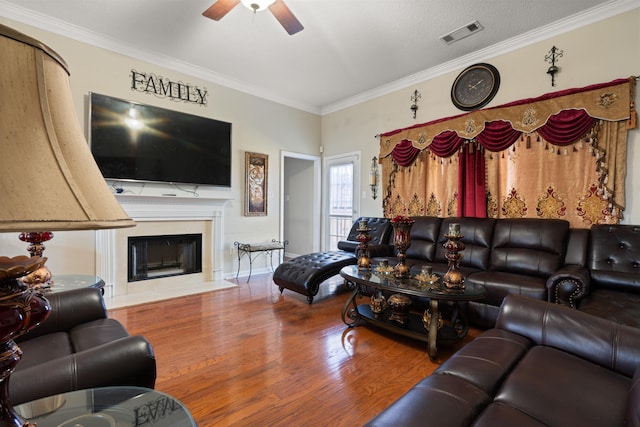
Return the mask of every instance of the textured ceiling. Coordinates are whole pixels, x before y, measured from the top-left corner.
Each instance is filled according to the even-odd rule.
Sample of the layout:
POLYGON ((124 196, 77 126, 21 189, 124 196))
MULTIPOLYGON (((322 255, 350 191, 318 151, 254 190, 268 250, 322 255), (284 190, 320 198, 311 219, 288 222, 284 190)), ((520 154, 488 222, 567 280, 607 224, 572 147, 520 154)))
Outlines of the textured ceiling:
POLYGON ((254 13, 240 4, 219 22, 202 17, 202 13, 215 0, 0 0, 0 15, 130 55, 308 111, 322 113, 337 109, 355 99, 398 84, 412 76, 464 68, 481 51, 485 59, 496 54, 508 44, 517 46, 533 42, 537 38, 570 30, 572 25, 583 25, 638 6, 637 0, 299 0, 284 0, 290 9, 306 28, 290 37, 268 11, 254 13), (478 20, 485 29, 470 37, 449 45, 440 40, 441 36, 469 23, 478 20))

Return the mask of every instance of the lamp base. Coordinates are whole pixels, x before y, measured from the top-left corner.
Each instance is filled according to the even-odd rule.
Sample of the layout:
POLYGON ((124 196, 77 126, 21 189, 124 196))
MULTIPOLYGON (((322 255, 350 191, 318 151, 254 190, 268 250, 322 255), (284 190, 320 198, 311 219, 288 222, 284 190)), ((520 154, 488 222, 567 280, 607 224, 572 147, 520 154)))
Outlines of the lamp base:
POLYGON ((11 427, 34 426, 15 412, 9 398, 9 379, 22 356, 22 352, 13 340, 32 329, 48 317, 50 310, 49 302, 38 292, 24 283, 20 279, 42 267, 46 259, 39 257, 32 257, 20 256, 14 258, 0 257, 0 319, 3 319, 0 323, 0 425, 11 427))
MULTIPOLYGON (((49 231, 43 232, 23 232, 18 236, 21 241, 30 243, 27 250, 32 257, 42 257, 45 247, 44 242, 51 240, 53 237, 53 233, 49 231)), ((42 265, 39 269, 19 279, 29 286, 37 288, 47 288, 51 286, 52 282, 52 273, 46 266, 42 265)))

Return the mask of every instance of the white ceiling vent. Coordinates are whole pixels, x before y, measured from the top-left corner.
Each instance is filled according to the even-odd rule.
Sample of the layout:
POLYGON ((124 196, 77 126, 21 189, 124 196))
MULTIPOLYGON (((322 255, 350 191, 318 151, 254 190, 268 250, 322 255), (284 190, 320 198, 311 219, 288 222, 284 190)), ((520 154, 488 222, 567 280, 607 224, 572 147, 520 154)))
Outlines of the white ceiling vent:
POLYGON ((474 21, 453 31, 452 32, 442 36, 439 38, 448 44, 450 44, 465 38, 475 33, 484 29, 484 28, 478 21, 474 21))

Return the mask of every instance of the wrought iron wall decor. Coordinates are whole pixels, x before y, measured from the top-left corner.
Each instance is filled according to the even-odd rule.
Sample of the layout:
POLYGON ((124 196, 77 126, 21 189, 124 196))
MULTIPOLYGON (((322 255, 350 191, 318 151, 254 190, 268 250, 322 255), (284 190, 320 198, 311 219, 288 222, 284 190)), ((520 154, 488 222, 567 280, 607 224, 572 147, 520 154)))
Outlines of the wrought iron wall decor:
POLYGON ((558 59, 563 56, 563 51, 553 46, 549 52, 545 57, 545 61, 551 64, 546 73, 551 76, 551 82, 552 86, 555 86, 555 75, 560 69, 556 64, 558 59))

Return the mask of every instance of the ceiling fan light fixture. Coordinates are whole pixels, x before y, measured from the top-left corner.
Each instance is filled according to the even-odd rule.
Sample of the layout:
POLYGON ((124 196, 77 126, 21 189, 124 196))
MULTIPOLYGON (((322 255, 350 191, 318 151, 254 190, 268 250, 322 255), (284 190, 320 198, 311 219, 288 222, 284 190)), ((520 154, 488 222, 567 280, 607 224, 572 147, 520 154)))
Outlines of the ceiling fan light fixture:
POLYGON ((244 6, 253 11, 256 12, 264 10, 274 3, 275 3, 276 0, 241 0, 241 2, 244 6))

